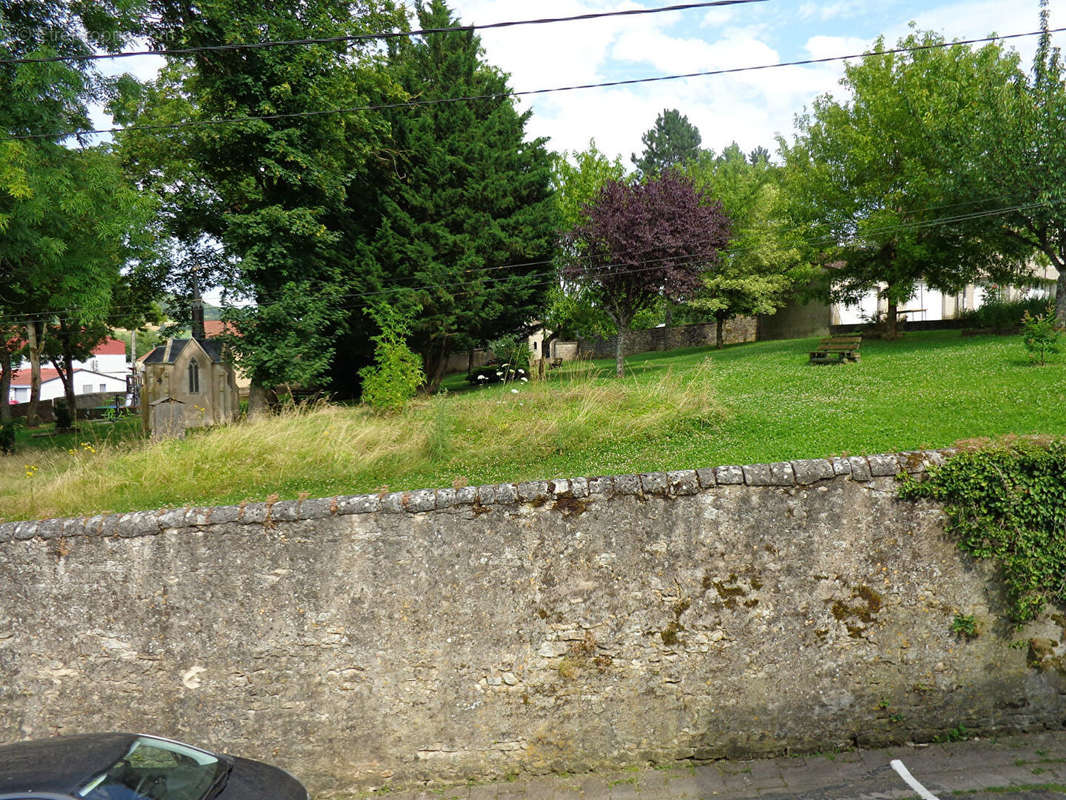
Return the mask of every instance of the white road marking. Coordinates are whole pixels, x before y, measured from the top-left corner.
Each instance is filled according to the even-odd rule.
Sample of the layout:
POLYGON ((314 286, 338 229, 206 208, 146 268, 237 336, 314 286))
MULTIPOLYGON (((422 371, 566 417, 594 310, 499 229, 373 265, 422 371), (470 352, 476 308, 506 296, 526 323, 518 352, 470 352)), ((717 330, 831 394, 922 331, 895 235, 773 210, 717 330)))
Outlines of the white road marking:
POLYGON ((894 769, 908 786, 919 794, 922 800, 940 800, 930 792, 920 783, 913 777, 901 760, 895 759, 890 762, 890 766, 894 769))

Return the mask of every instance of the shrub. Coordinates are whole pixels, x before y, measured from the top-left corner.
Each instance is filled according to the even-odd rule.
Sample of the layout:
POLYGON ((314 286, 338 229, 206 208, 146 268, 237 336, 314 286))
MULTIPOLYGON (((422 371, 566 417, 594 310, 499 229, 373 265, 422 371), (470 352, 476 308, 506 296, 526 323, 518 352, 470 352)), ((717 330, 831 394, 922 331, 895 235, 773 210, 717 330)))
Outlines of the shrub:
POLYGON ((411 351, 405 342, 410 330, 410 317, 387 305, 381 304, 371 308, 368 312, 382 332, 371 339, 375 342, 375 363, 360 370, 359 374, 362 379, 362 401, 376 410, 390 412, 400 411, 408 401, 413 398, 425 380, 420 357, 411 351))
POLYGON ((1060 349, 1058 343, 1059 333, 1054 306, 1049 303, 1041 314, 1031 315, 1027 308, 1021 320, 1023 342, 1028 352, 1031 361, 1044 365, 1048 354, 1058 353, 1060 349))
POLYGON ((0 425, 0 454, 6 455, 15 453, 16 431, 14 422, 10 422, 0 425))
POLYGON ((57 430, 69 430, 73 428, 73 417, 65 401, 58 401, 54 407, 55 424, 57 430))
POLYGON ((1011 618, 1020 623, 1035 619, 1047 602, 1066 607, 1066 440, 1053 440, 1046 446, 1024 441, 957 455, 938 468, 932 469, 924 482, 904 478, 900 496, 908 498, 929 498, 945 503, 949 531, 957 537, 961 549, 975 557, 995 560, 1004 582, 1011 618))
POLYGON ((999 300, 997 294, 992 293, 981 307, 961 314, 960 318, 973 328, 1008 332, 1017 330, 1025 314, 1040 314, 1046 307, 1048 301, 1044 298, 1031 298, 1015 301, 999 300))
POLYGON ((467 374, 466 381, 473 385, 485 385, 518 381, 527 382, 529 377, 530 351, 526 338, 521 336, 506 336, 488 343, 488 348, 493 352, 495 359, 494 363, 474 370, 467 374))

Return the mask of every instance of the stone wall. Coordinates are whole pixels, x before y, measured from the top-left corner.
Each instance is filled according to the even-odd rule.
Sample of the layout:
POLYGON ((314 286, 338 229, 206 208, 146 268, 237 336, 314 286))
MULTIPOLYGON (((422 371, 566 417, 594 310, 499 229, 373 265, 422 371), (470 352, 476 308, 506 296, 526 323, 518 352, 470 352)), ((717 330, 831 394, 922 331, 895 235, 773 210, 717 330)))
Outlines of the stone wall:
POLYGON ((0 532, 0 741, 92 730, 141 729, 276 762, 298 774, 321 799, 377 786, 640 763, 821 750, 841 746, 927 739, 961 725, 981 733, 1064 725, 1062 663, 1062 617, 1012 631, 1001 618, 1002 602, 988 570, 965 559, 942 530, 942 512, 932 504, 899 501, 893 476, 902 469, 918 473, 942 453, 907 454, 475 487, 3 524, 0 532), (973 614, 982 633, 971 641, 950 632, 956 613, 973 614))
MULTIPOLYGON (((699 324, 654 328, 629 332, 626 336, 626 355, 652 351, 668 351, 682 348, 712 345, 716 344, 716 322, 699 324)), ((723 336, 725 344, 733 344, 756 341, 756 318, 740 317, 725 321, 723 336)), ((616 337, 580 339, 579 352, 581 357, 598 358, 615 358, 616 337)))

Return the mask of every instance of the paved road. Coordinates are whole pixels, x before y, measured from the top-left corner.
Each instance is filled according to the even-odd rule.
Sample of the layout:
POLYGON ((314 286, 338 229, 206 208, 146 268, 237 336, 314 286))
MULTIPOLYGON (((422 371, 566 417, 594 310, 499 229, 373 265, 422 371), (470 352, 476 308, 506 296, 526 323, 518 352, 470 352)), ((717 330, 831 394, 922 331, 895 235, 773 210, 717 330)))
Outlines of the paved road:
POLYGON ((1066 800, 1066 731, 921 746, 904 746, 887 749, 852 751, 824 755, 745 761, 720 761, 709 764, 579 775, 542 777, 505 782, 388 793, 388 800, 794 800, 898 800, 920 796, 904 782, 890 762, 898 759, 921 785, 940 800, 1066 800))

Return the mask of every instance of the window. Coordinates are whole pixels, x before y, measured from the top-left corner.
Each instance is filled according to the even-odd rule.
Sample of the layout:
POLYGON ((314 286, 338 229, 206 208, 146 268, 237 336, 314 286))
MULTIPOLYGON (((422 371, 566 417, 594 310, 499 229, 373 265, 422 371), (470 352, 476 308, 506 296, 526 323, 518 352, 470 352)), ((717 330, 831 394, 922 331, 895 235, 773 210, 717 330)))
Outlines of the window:
POLYGON ((82 388, 82 393, 84 394, 88 394, 92 393, 92 385, 90 384, 84 384, 82 388))
POLYGON ((100 383, 99 386, 99 391, 100 393, 104 393, 107 391, 107 387, 105 383, 100 383))
POLYGON ((124 757, 93 778, 76 792, 76 796, 88 800, 160 800, 201 800, 216 793, 229 770, 229 765, 209 753, 174 742, 139 736, 124 757))
POLYGON ((195 361, 190 361, 188 369, 188 377, 189 393, 193 394, 197 394, 200 392, 199 383, 199 370, 198 363, 195 361))

